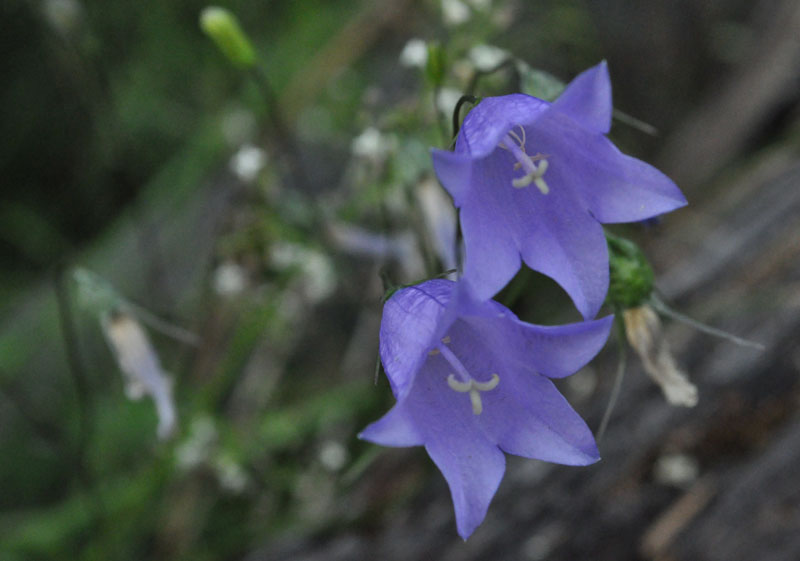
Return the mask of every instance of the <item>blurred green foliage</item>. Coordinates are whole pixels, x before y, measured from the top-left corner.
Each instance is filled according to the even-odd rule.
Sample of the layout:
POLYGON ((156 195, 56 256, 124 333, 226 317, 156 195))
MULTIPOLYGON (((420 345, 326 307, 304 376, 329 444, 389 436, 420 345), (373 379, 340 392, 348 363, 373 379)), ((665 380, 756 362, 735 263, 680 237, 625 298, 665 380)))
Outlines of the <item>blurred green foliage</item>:
MULTIPOLYGON (((295 139, 276 136, 272 100, 258 80, 229 64, 197 26, 203 2, 52 1, 5 3, 0 21, 3 124, 0 165, 7 186, 0 195, 0 297, 3 315, 0 350, 0 559, 225 559, 241 557, 270 538, 287 534, 308 535, 366 522, 385 505, 404 501, 425 484, 415 475, 429 468, 379 458, 376 448, 356 440, 355 434, 391 404, 387 382, 372 383, 380 299, 379 265, 398 284, 441 273, 441 262, 426 237, 418 187, 431 177, 428 147, 449 144, 452 106, 440 102, 447 90, 489 95, 519 89, 548 98, 561 82, 517 59, 507 68, 480 76, 468 54, 475 44, 494 43, 517 54, 537 48, 551 56, 551 67, 592 64, 590 22, 575 2, 552 2, 542 9, 542 32, 534 36, 503 14, 512 3, 497 1, 462 24, 443 25, 439 2, 294 1, 226 3, 254 44, 260 64, 295 139), (70 317, 56 306, 54 277, 69 271, 58 264, 90 268, 119 296, 196 332, 202 344, 195 348, 151 331, 153 342, 172 378, 182 427, 175 439, 157 443, 152 402, 125 400, 121 379, 101 333, 97 307, 81 305, 73 283, 61 284, 70 317), (251 183, 232 177, 225 164, 247 144, 267 148, 267 164, 251 183), (408 37, 406 23, 437 46, 426 68, 401 68, 397 58, 408 37), (245 279, 237 294, 228 297, 218 286, 225 265, 245 279), (289 184, 293 141, 308 184, 289 184), (363 154, 354 154, 353 138, 371 127, 379 134, 363 154), (364 228, 338 238, 328 231, 331 224, 364 228), (383 480, 361 480, 368 467, 380 462, 383 480)), ((538 292, 551 302, 553 288, 527 270, 505 296, 525 307, 538 292)))

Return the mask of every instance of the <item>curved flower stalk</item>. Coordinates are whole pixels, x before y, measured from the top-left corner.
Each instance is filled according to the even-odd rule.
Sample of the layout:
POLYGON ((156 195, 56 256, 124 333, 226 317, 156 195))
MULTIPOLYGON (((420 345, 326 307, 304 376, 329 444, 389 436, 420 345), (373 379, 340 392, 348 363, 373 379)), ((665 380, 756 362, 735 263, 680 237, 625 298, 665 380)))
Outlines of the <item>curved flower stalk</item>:
POLYGON ((600 459, 591 431, 549 380, 569 376, 589 361, 605 344, 613 317, 556 327, 542 327, 520 321, 510 310, 493 301, 477 301, 464 284, 438 279, 398 290, 386 303, 380 331, 380 355, 397 402, 384 417, 367 427, 359 437, 386 446, 423 446, 444 475, 452 492, 459 535, 466 539, 482 521, 505 471, 505 453, 570 465, 588 465, 600 459))
POLYGON ((523 260, 528 266, 553 278, 567 291, 585 318, 594 317, 602 304, 608 287, 608 254, 601 224, 639 221, 674 210, 687 203, 677 186, 658 170, 637 159, 622 154, 604 135, 610 130, 612 110, 610 81, 605 61, 577 76, 553 104, 524 94, 485 98, 468 114, 458 135, 454 152, 433 149, 432 156, 437 175, 459 209, 466 250, 464 277, 480 300, 491 298, 516 274, 523 260))

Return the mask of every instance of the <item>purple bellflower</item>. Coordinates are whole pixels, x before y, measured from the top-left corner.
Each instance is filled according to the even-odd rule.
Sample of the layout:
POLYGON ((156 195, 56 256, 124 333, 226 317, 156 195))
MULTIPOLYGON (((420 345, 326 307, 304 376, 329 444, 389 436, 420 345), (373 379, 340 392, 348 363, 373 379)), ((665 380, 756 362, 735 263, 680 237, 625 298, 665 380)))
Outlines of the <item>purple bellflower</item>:
POLYGON ((594 317, 602 304, 608 287, 608 253, 601 224, 639 221, 685 206, 686 200, 672 181, 650 165, 621 153, 604 135, 610 131, 612 111, 611 86, 605 61, 577 76, 553 104, 524 94, 484 98, 465 118, 453 151, 433 150, 433 162, 438 177, 458 206, 466 250, 464 277, 479 299, 490 299, 517 273, 523 260, 528 266, 553 278, 566 290, 585 319, 594 317))
POLYGON ((466 539, 482 521, 505 471, 505 453, 570 465, 588 465, 600 459, 591 431, 548 379, 569 376, 589 361, 605 344, 613 317, 562 326, 544 327, 522 322, 508 309, 492 300, 477 301, 464 284, 438 279, 398 290, 385 304, 380 333, 380 355, 397 403, 384 417, 369 426, 358 436, 378 444, 395 447, 422 445, 444 475, 452 493, 459 535, 466 539))

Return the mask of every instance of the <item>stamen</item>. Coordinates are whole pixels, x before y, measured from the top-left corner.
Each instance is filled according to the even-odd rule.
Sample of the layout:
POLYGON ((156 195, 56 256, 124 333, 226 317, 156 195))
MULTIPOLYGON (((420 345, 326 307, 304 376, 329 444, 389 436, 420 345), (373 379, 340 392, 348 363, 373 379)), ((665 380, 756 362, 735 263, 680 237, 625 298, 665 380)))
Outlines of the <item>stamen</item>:
POLYGON ((479 416, 482 412, 482 401, 480 392, 493 390, 499 383, 499 374, 493 373, 491 379, 487 382, 478 382, 470 378, 469 382, 462 382, 457 380, 453 374, 450 374, 447 379, 448 386, 455 391, 461 393, 469 393, 473 414, 479 416))
POLYGON ((545 195, 549 193, 549 187, 543 177, 549 165, 545 155, 539 154, 533 157, 529 156, 525 151, 526 135, 524 127, 519 126, 522 136, 518 135, 513 129, 509 131, 498 145, 502 149, 510 151, 517 161, 512 169, 516 170, 522 168, 527 173, 522 177, 512 179, 512 186, 519 189, 524 188, 534 183, 541 193, 545 195), (541 161, 537 167, 535 161, 541 161))
MULTIPOLYGON (((431 356, 435 356, 439 354, 439 349, 438 347, 429 352, 428 350, 428 355, 431 356)), ((446 344, 445 345, 449 344, 451 340, 449 335, 445 335, 442 339, 442 343, 446 344)))
MULTIPOLYGON (((439 354, 440 354, 440 352, 438 348, 436 348, 428 352, 429 357, 430 356, 435 356, 439 354)), ((449 334, 441 339, 441 342, 445 344, 449 344, 451 341, 449 334)))

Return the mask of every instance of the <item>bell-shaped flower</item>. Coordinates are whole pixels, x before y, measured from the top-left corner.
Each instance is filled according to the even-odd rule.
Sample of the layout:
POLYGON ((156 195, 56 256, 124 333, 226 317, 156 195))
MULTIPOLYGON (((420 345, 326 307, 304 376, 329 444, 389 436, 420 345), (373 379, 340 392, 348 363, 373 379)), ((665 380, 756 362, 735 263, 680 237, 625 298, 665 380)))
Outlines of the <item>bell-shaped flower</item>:
POLYGON ((604 62, 578 75, 554 103, 521 94, 484 98, 465 118, 453 151, 433 150, 435 172, 459 208, 466 253, 464 277, 481 300, 491 298, 516 274, 523 260, 528 266, 553 278, 565 289, 585 318, 594 317, 604 301, 608 285, 608 254, 601 224, 639 221, 674 210, 687 202, 675 184, 658 170, 637 159, 623 154, 604 136, 610 129, 612 110, 610 79, 604 62))
POLYGON ((549 379, 569 376, 593 358, 606 342, 613 317, 562 326, 544 327, 522 322, 508 309, 492 300, 477 301, 464 284, 438 279, 398 290, 385 304, 380 333, 380 354, 397 403, 384 417, 367 427, 359 437, 386 446, 423 446, 444 475, 452 492, 458 532, 465 540, 482 521, 505 471, 504 452, 567 465, 588 465, 600 459, 591 431, 549 379))

